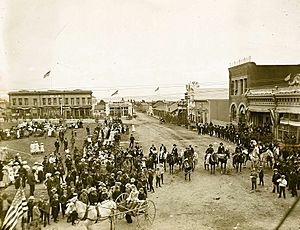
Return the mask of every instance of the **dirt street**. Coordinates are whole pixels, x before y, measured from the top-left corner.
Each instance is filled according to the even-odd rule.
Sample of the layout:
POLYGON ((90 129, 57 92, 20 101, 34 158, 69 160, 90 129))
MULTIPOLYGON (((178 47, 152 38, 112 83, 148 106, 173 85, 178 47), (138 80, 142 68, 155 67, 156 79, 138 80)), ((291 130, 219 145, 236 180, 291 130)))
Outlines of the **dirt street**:
MULTIPOLYGON (((167 171, 165 174, 165 184, 152 195, 152 193, 149 198, 155 201, 157 208, 157 217, 152 229, 173 229, 171 230, 195 229, 274 229, 284 214, 295 200, 288 194, 287 199, 279 199, 276 195, 271 192, 271 181, 272 171, 269 169, 265 169, 265 187, 259 186, 256 192, 251 192, 250 171, 250 165, 240 173, 236 173, 232 168, 232 161, 230 158, 229 170, 228 175, 221 175, 219 167, 216 171, 216 175, 212 175, 203 169, 203 164, 204 152, 211 142, 216 150, 221 141, 220 139, 208 136, 199 136, 196 132, 188 130, 184 128, 166 124, 162 125, 154 118, 149 117, 143 114, 138 114, 137 119, 133 121, 136 131, 136 137, 146 152, 153 142, 158 148, 162 142, 170 150, 175 142, 181 150, 190 144, 194 146, 196 151, 199 155, 199 162, 198 167, 192 175, 192 182, 184 181, 184 172, 178 172, 174 175, 170 175, 167 171)), ((300 225, 299 215, 300 211, 299 204, 286 221, 282 229, 298 229, 300 225)), ((233 151, 236 146, 222 141, 226 147, 233 151)))
MULTIPOLYGON (((190 144, 195 147, 195 151, 199 154, 199 162, 190 182, 184 180, 184 173, 176 167, 175 174, 170 175, 168 171, 164 174, 164 183, 161 188, 156 188, 155 193, 150 193, 148 198, 155 202, 157 210, 157 215, 154 223, 150 229, 155 230, 187 230, 200 229, 240 229, 252 230, 266 229, 264 230, 274 229, 288 209, 294 201, 289 192, 286 199, 279 199, 276 194, 271 192, 271 182, 272 170, 265 168, 265 187, 258 186, 257 192, 251 191, 250 172, 250 164, 240 173, 236 173, 232 168, 232 159, 229 160, 229 165, 228 174, 222 175, 219 168, 216 169, 216 174, 212 175, 203 169, 203 161, 204 153, 209 144, 213 144, 216 150, 221 141, 220 139, 208 136, 200 136, 195 131, 191 131, 184 128, 167 124, 159 124, 158 120, 143 114, 138 114, 138 118, 131 120, 127 120, 124 122, 135 126, 134 135, 139 144, 143 146, 144 151, 147 155, 149 148, 153 143, 158 148, 163 143, 169 151, 175 142, 180 150, 190 144)), ((298 205, 289 217, 281 229, 299 229, 300 223, 299 215, 300 213, 300 205, 298 205)), ((64 220, 60 220, 58 224, 51 223, 46 229, 83 229, 78 226, 72 226, 64 220)), ((116 230, 122 229, 123 230, 136 229, 136 221, 128 225, 124 219, 118 222, 116 226, 116 230)), ((103 223, 98 223, 93 226, 93 229, 109 229, 109 225, 107 221, 103 223)), ((232 152, 235 146, 224 141, 222 141, 232 152)), ((121 145, 127 146, 128 142, 124 140, 121 145)))

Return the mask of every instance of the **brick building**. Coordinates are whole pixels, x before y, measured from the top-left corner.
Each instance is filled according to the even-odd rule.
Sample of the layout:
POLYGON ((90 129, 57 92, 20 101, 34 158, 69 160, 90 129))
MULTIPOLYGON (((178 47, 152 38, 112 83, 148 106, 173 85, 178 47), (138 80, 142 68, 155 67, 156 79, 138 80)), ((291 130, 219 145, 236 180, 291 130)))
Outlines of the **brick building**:
POLYGON ((9 98, 9 104, 13 118, 88 118, 91 116, 92 104, 92 91, 86 90, 63 90, 33 91, 22 90, 20 91, 8 92, 9 98))
POLYGON ((288 84, 288 82, 284 80, 289 74, 293 75, 300 72, 300 65, 258 65, 253 62, 249 62, 234 66, 229 68, 229 107, 230 121, 234 124, 238 124, 238 122, 250 122, 250 117, 261 117, 254 120, 255 124, 262 124, 267 122, 271 122, 270 112, 265 112, 263 116, 260 109, 252 107, 248 107, 248 103, 246 95, 248 90, 261 89, 273 89, 276 87, 286 87, 288 84))

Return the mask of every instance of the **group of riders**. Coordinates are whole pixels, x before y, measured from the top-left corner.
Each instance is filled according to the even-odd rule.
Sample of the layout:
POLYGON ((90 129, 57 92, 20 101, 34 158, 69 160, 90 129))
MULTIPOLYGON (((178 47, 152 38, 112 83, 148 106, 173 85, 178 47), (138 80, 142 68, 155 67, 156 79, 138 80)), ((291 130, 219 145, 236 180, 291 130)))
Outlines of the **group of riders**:
POLYGON ((179 169, 180 169, 184 170, 185 174, 185 180, 187 180, 187 175, 189 180, 191 180, 191 173, 195 168, 198 162, 198 154, 194 149, 191 144, 183 150, 179 150, 176 144, 173 144, 173 146, 170 152, 168 152, 166 147, 163 143, 159 148, 159 152, 153 143, 149 150, 148 160, 154 164, 155 168, 159 163, 163 165, 165 172, 166 170, 167 163, 169 166, 169 171, 172 175, 174 172, 174 165, 178 165, 179 169))

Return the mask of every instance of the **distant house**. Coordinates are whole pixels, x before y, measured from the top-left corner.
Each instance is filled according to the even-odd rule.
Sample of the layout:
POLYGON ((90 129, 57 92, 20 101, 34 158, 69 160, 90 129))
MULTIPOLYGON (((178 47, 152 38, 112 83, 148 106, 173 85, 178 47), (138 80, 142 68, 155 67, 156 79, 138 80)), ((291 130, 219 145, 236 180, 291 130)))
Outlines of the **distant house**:
POLYGON ((168 122, 178 124, 185 124, 186 122, 186 107, 185 102, 186 101, 183 100, 179 101, 158 101, 154 103, 153 103, 152 107, 153 115, 158 117, 163 118, 168 122))
POLYGON ((7 117, 8 115, 9 102, 4 99, 0 99, 0 118, 1 120, 7 117))
POLYGON ((198 123, 209 123, 211 122, 216 123, 225 122, 229 122, 229 115, 224 111, 228 111, 229 108, 228 89, 224 88, 200 88, 197 82, 193 82, 186 86, 185 100, 187 105, 187 112, 188 120, 190 125, 194 125, 198 123))
POLYGON ((101 101, 97 103, 94 108, 94 116, 100 118, 98 117, 102 117, 106 115, 106 104, 104 100, 99 100, 101 101))
POLYGON ((129 116, 133 116, 134 111, 133 110, 133 106, 131 102, 126 101, 122 100, 123 101, 114 102, 110 102, 106 103, 106 115, 109 116, 118 117, 129 116))

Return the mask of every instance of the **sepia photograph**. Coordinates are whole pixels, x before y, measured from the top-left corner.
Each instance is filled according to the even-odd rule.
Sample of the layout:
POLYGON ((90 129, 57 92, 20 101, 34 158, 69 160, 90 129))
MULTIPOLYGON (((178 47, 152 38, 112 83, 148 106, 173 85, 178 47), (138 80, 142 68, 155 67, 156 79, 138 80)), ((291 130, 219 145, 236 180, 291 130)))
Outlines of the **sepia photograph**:
POLYGON ((300 0, 209 0, 0 0, 0 229, 6 230, 201 230, 300 230, 300 100, 300 0))

